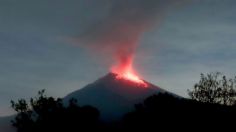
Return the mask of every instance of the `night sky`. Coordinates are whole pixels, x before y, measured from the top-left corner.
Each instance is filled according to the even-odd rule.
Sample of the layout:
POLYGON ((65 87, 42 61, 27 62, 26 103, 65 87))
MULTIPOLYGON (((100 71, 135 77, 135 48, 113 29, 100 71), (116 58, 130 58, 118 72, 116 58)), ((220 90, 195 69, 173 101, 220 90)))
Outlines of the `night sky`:
POLYGON ((41 89, 46 89, 47 95, 58 97, 62 97, 92 82, 108 73, 110 68, 114 61, 110 56, 109 51, 104 51, 103 49, 105 42, 111 42, 104 39, 100 41, 101 36, 107 36, 115 42, 123 42, 122 34, 136 38, 137 49, 135 51, 134 67, 142 78, 167 90, 183 96, 187 98, 187 89, 193 88, 194 83, 198 82, 201 73, 207 73, 217 71, 221 72, 231 77, 235 75, 236 59, 236 0, 194 0, 187 2, 183 0, 72 0, 0 0, 0 116, 8 115, 12 113, 10 106, 10 100, 15 100, 19 98, 28 98, 36 95, 37 91, 41 89), (123 28, 121 33, 110 29, 119 29, 123 27, 123 24, 114 24, 118 20, 124 20, 127 27, 133 28, 123 28), (89 44, 96 48, 88 48, 89 44))

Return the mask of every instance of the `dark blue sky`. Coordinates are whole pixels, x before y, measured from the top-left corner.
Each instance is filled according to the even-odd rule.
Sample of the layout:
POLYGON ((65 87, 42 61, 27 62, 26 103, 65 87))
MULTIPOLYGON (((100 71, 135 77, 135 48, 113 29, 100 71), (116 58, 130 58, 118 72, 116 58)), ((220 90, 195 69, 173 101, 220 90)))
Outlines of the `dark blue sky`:
POLYGON ((118 14, 128 7, 128 10, 134 5, 138 10, 139 15, 135 16, 135 22, 151 22, 152 26, 141 35, 138 42, 138 47, 135 57, 135 68, 143 78, 168 90, 187 97, 186 90, 192 88, 195 82, 199 80, 200 73, 205 73, 215 71, 219 71, 231 76, 235 75, 236 59, 235 60, 236 52, 236 0, 200 0, 189 3, 182 2, 177 6, 169 7, 173 0, 169 0, 163 3, 163 0, 150 1, 140 0, 130 0, 127 7, 117 6, 117 2, 125 5, 126 0, 119 2, 116 0, 46 0, 39 1, 33 0, 0 0, 0 116, 6 115, 10 113, 10 100, 35 96, 36 92, 41 89, 46 89, 48 95, 62 97, 71 92, 78 89, 104 75, 109 71, 109 67, 112 61, 110 58, 98 53, 94 54, 82 46, 70 43, 66 38, 76 38, 82 34, 90 35, 89 31, 93 31, 93 27, 105 21, 105 27, 110 24, 109 18, 114 11, 118 14), (153 7, 156 10, 148 10, 153 7))

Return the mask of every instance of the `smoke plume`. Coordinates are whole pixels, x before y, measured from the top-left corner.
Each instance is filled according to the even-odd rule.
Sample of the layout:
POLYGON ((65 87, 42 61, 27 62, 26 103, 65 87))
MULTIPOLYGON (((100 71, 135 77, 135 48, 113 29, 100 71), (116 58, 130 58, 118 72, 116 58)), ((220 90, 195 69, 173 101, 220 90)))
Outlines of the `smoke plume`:
POLYGON ((76 38, 76 43, 81 46, 83 46, 89 49, 93 52, 106 54, 106 57, 113 57, 110 59, 113 59, 115 64, 113 64, 112 70, 117 70, 119 71, 124 70, 123 67, 130 68, 132 69, 132 63, 133 59, 139 40, 142 36, 144 32, 148 31, 151 27, 160 22, 168 11, 169 11, 176 5, 177 5, 184 0, 115 0, 107 2, 111 2, 112 7, 111 7, 109 16, 99 23, 92 27, 87 31, 81 35, 76 38))

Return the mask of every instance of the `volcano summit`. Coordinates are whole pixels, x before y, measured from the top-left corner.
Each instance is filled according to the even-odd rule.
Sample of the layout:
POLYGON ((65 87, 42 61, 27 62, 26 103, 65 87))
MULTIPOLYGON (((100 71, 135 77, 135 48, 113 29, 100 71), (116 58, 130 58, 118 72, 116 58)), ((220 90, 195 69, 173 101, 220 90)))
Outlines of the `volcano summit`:
POLYGON ((73 98, 78 100, 78 104, 83 105, 90 105, 95 107, 99 109, 101 113, 101 117, 104 119, 118 119, 124 115, 122 114, 124 114, 134 109, 134 105, 138 103, 140 103, 146 98, 154 94, 163 93, 167 93, 171 95, 176 96, 178 95, 176 95, 164 90, 159 87, 152 84, 144 80, 141 81, 144 83, 140 83, 129 79, 119 77, 119 75, 114 73, 110 73, 99 79, 93 83, 89 84, 83 88, 71 93, 65 97, 64 96, 64 101, 67 105, 69 101, 69 100, 73 98))

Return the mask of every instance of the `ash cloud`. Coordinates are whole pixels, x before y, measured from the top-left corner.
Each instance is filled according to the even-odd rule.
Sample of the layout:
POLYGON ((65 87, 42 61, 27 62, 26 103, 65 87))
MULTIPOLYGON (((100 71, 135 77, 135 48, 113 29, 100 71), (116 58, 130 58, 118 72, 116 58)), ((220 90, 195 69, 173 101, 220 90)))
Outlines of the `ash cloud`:
POLYGON ((115 59, 115 64, 119 66, 125 64, 129 65, 132 63, 133 57, 137 47, 139 40, 143 34, 147 31, 153 26, 159 23, 163 18, 167 12, 174 8, 185 0, 117 0, 113 1, 109 1, 111 6, 109 15, 103 20, 82 34, 77 37, 74 41, 77 45, 85 47, 92 51, 92 53, 97 53, 102 54, 111 59, 115 59))

